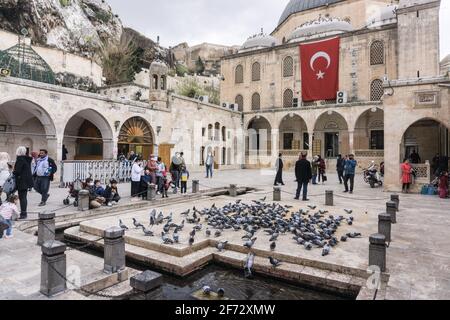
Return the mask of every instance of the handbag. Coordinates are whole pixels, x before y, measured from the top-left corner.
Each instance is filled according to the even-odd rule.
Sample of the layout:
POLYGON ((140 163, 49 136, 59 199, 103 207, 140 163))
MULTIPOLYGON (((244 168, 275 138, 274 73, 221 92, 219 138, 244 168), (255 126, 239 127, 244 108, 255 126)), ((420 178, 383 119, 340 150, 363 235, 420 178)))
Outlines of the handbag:
POLYGON ((9 195, 10 194, 14 193, 16 190, 16 179, 14 175, 12 173, 10 176, 5 182, 3 186, 3 192, 4 192, 9 195))

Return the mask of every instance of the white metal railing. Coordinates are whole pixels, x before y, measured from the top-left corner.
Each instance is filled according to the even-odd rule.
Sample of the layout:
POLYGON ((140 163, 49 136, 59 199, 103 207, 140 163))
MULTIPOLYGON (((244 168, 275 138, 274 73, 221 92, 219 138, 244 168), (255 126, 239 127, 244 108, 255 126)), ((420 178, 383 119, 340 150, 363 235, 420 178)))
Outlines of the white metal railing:
MULTIPOLYGON (((112 177, 120 182, 128 182, 131 178, 131 170, 133 163, 129 161, 105 160, 101 161, 61 161, 61 184, 64 185, 72 182, 78 179, 84 180, 90 177, 95 180, 100 180, 102 184, 107 184, 112 177)), ((146 165, 145 160, 143 165, 146 165)))
POLYGON ((411 164, 412 168, 414 168, 416 172, 415 182, 418 183, 429 184, 431 181, 431 168, 429 163, 424 163, 426 164, 411 164))
POLYGON ((355 157, 359 157, 359 158, 363 157, 376 158, 380 158, 384 157, 384 150, 366 149, 361 149, 359 150, 355 150, 355 157))

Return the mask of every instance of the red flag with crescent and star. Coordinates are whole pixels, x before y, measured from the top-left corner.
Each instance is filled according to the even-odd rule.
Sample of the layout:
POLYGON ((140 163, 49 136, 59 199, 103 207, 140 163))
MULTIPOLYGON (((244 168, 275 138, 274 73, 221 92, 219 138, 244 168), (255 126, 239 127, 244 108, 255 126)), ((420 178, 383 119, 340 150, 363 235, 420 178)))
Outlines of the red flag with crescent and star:
POLYGON ((311 101, 336 99, 338 88, 339 90, 339 58, 340 38, 334 38, 328 40, 300 45, 301 77, 302 75, 302 100, 306 102, 311 101))

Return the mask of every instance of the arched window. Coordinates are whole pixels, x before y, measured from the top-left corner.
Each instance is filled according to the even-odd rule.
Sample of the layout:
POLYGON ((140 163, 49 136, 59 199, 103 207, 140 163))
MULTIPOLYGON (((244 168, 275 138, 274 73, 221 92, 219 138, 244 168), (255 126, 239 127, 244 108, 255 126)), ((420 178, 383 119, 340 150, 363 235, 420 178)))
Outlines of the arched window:
POLYGON ((237 95, 235 99, 235 104, 239 105, 238 106, 238 111, 243 111, 244 105, 244 100, 242 95, 237 95))
POLYGON ((226 128, 224 125, 222 128, 222 139, 225 143, 226 139, 226 128))
POLYGON ((252 96, 252 110, 260 110, 260 95, 258 93, 254 93, 252 96))
POLYGON ((293 92, 291 89, 287 89, 284 91, 283 98, 283 107, 286 108, 292 108, 293 106, 293 92))
POLYGON ((252 81, 259 81, 261 78, 261 68, 260 63, 256 62, 252 64, 252 81))
POLYGON ((380 65, 384 64, 384 45, 382 41, 375 41, 371 44, 370 51, 370 65, 380 65))
POLYGON ((153 84, 152 88, 157 90, 158 88, 158 77, 157 75, 153 75, 153 84))
POLYGON ((160 78, 160 82, 161 90, 166 90, 166 78, 163 74, 160 78))
POLYGON ((243 67, 242 65, 238 65, 235 70, 235 83, 238 84, 243 83, 244 81, 244 76, 243 67))
POLYGON ((209 141, 213 140, 213 126, 214 125, 210 124, 208 126, 208 140, 211 140, 209 141))
POLYGON ((293 58, 289 56, 285 58, 283 62, 283 77, 289 77, 293 76, 294 72, 293 67, 293 58))
POLYGON ((214 140, 216 141, 220 141, 220 123, 216 122, 215 125, 215 136, 214 140))
POLYGON ((377 79, 373 81, 372 80, 370 91, 370 97, 371 101, 380 101, 382 98, 384 94, 384 91, 383 84, 382 80, 377 79))

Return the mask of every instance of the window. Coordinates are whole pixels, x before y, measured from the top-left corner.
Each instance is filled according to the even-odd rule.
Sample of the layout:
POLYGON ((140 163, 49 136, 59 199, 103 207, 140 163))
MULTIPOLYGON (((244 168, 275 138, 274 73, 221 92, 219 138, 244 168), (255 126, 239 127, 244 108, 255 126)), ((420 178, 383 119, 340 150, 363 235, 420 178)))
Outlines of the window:
POLYGON ((374 41, 371 46, 370 51, 370 64, 373 65, 380 65, 384 64, 384 45, 382 41, 374 41))
POLYGON ((235 104, 239 105, 238 106, 238 111, 243 111, 244 105, 244 100, 242 95, 237 95, 235 99, 235 104))
POLYGON ((286 108, 292 108, 293 106, 293 91, 289 89, 285 90, 285 91, 283 95, 283 107, 286 108))
POLYGON ((235 70, 235 83, 238 84, 245 82, 243 80, 244 75, 243 77, 243 73, 244 74, 242 65, 238 65, 235 70))
POLYGON ((206 128, 202 128, 202 137, 205 137, 206 132, 206 128))
POLYGON ((293 133, 284 133, 283 138, 283 149, 286 150, 291 150, 293 149, 293 145, 294 135, 293 133))
POLYGON ((152 88, 157 90, 158 88, 158 77, 157 75, 153 75, 153 83, 152 88))
POLYGON ((252 81, 259 81, 261 78, 261 68, 259 63, 258 62, 254 62, 252 66, 252 81))
POLYGON ((226 139, 226 127, 222 127, 222 139, 225 143, 226 139))
POLYGON ((370 91, 370 100, 373 101, 380 101, 382 98, 384 94, 384 91, 383 84, 382 80, 377 79, 373 81, 372 80, 370 91))
POLYGON ((294 72, 293 71, 293 58, 291 57, 286 57, 283 62, 283 77, 289 77, 293 76, 294 72))
POLYGON ((160 81, 161 90, 165 90, 166 88, 166 78, 165 76, 161 76, 160 81))
POLYGON ((373 150, 384 150, 384 130, 372 130, 371 132, 370 145, 370 149, 373 150))
POLYGON ((252 97, 252 110, 260 110, 260 95, 258 93, 254 93, 252 97))
POLYGON ((303 150, 310 150, 309 145, 309 133, 305 132, 303 134, 303 150))
POLYGON ((210 124, 208 126, 208 140, 212 140, 213 138, 213 126, 214 125, 210 124))

